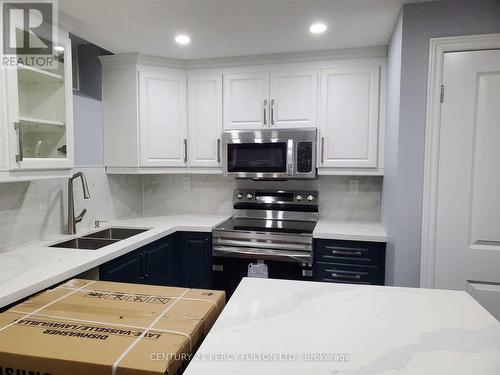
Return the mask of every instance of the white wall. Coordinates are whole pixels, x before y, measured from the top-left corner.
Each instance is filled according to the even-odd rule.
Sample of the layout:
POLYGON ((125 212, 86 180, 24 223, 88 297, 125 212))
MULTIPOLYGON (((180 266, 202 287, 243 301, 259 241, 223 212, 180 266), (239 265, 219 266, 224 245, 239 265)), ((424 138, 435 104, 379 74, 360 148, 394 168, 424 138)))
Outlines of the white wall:
POLYGON ((401 62, 401 72, 399 128, 396 143, 394 130, 388 137, 388 144, 389 162, 389 170, 384 184, 383 215, 390 239, 390 255, 392 254, 394 265, 387 263, 393 274, 394 284, 400 286, 418 286, 420 275, 420 256, 423 174, 424 145, 429 38, 437 37, 490 33, 500 33, 500 0, 443 0, 439 1, 407 4, 403 8, 401 62))

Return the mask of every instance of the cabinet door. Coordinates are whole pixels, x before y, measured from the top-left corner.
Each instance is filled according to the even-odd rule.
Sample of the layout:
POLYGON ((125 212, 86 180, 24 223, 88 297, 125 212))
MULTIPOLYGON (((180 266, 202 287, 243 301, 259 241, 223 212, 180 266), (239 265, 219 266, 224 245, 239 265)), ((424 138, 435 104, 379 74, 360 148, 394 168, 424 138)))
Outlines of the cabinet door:
POLYGON ((211 234, 204 233, 184 232, 182 235, 182 255, 183 277, 183 286, 193 288, 211 289, 212 285, 212 247, 211 234))
POLYGON ((197 76, 189 77, 188 82, 188 152, 189 166, 198 167, 218 167, 220 163, 220 138, 222 130, 222 75, 214 75, 212 76, 197 76))
POLYGON ((178 257, 179 253, 175 251, 175 246, 176 244, 174 236, 169 236, 167 237, 147 246, 144 252, 145 258, 145 282, 152 285, 177 286, 179 282, 178 277, 178 270, 180 267, 180 257, 178 257))
POLYGON ((266 72, 262 73, 229 74, 224 76, 224 129, 253 129, 269 125, 269 73, 266 72))
POLYGON ((321 71, 320 118, 320 167, 371 168, 377 168, 379 117, 379 66, 326 69, 321 71))
POLYGON ((272 127, 290 128, 299 127, 316 127, 317 98, 317 80, 318 72, 315 70, 306 70, 304 71, 278 72, 271 73, 270 88, 270 123, 272 127))
MULTIPOLYGON (((3 110, 4 111, 0 111, 0 171, 4 171, 9 169, 8 165, 9 159, 9 148, 7 132, 7 127, 9 123, 7 116, 7 111, 3 110)), ((8 69, 4 69, 4 71, 0 72, 0 103, 5 103, 7 95, 6 88, 6 78, 5 74, 8 69)), ((1 182, 1 176, 0 179, 1 182)))
POLYGON ((118 258, 102 265, 99 267, 100 280, 107 281, 134 283, 144 283, 144 268, 145 258, 143 253, 135 252, 118 258))
POLYGON ((140 154, 142 167, 182 167, 186 165, 187 159, 186 114, 186 78, 180 75, 139 72, 140 132, 140 154))
POLYGON ((71 41, 64 32, 60 31, 60 37, 58 43, 64 49, 56 52, 57 56, 56 63, 51 68, 21 65, 15 69, 6 69, 7 108, 10 170, 69 169, 73 167, 73 132, 71 46, 71 41))

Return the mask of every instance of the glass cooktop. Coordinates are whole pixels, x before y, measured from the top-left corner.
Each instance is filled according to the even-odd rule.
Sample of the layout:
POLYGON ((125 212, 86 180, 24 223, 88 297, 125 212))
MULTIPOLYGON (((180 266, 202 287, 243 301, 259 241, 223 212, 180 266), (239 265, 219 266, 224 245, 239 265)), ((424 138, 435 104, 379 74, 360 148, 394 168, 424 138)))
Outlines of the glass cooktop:
POLYGON ((269 220, 263 219, 241 218, 231 218, 231 219, 219 225, 215 229, 220 230, 239 231, 237 230, 246 231, 271 232, 294 234, 312 234, 317 222, 296 221, 288 220, 269 220))

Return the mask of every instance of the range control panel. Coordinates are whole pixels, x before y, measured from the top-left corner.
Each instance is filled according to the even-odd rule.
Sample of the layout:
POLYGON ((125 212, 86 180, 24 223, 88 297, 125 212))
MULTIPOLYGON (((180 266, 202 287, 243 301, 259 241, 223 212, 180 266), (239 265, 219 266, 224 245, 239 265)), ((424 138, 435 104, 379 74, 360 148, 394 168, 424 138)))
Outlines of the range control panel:
POLYGON ((253 202, 257 204, 261 203, 266 204, 295 204, 318 205, 318 191, 276 191, 254 190, 240 190, 238 189, 234 191, 233 201, 234 203, 241 202, 253 202))

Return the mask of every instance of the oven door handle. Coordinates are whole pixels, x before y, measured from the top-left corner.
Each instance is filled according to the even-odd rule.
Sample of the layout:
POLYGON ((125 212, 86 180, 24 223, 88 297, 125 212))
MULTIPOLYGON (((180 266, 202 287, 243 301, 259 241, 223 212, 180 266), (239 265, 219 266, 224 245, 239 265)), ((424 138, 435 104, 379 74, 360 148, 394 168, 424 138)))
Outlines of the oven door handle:
POLYGON ((307 252, 301 253, 301 252, 281 250, 278 251, 270 249, 264 249, 258 250, 250 248, 223 246, 213 246, 212 256, 225 257, 231 257, 250 258, 264 260, 272 260, 292 262, 312 264, 312 253, 307 252))
POLYGON ((312 248, 312 243, 289 243, 285 244, 281 243, 276 243, 270 242, 274 239, 264 240, 266 239, 259 239, 258 241, 242 240, 238 240, 225 237, 218 237, 214 239, 215 245, 228 246, 232 248, 238 248, 242 247, 247 248, 255 248, 267 250, 267 249, 280 251, 278 250, 305 251, 310 251, 312 248))

